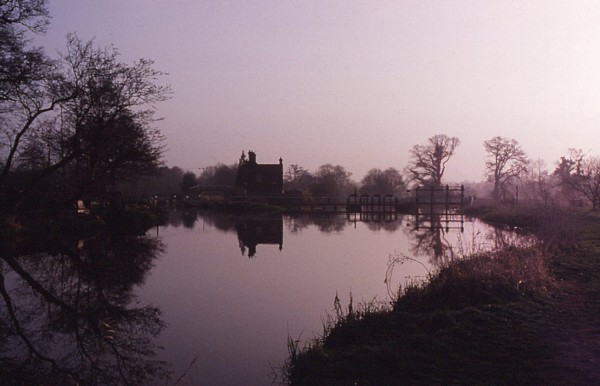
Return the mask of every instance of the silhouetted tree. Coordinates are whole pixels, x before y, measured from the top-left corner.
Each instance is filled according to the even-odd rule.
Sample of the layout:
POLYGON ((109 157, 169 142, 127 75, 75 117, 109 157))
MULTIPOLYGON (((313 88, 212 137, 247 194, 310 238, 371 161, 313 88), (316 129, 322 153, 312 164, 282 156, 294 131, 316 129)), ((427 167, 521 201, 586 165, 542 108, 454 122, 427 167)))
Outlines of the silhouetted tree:
POLYGON ((339 165, 325 164, 320 166, 316 173, 314 175, 314 179, 310 187, 310 191, 313 196, 320 197, 344 197, 351 193, 353 189, 353 184, 350 179, 351 173, 349 172, 343 167, 339 165))
POLYGON ((56 165, 66 164, 73 160, 71 177, 78 179, 80 192, 90 189, 94 192, 103 192, 117 181, 154 172, 159 164, 162 151, 162 134, 153 126, 154 120, 154 104, 168 98, 169 88, 156 85, 156 78, 163 73, 152 68, 152 62, 142 59, 130 66, 119 62, 117 50, 95 48, 91 42, 84 43, 72 34, 68 38, 67 51, 61 58, 70 72, 76 74, 69 80, 69 84, 86 83, 76 87, 77 96, 61 105, 61 115, 60 130, 64 139, 61 143, 66 152, 65 156, 57 157, 56 165))
POLYGON ((43 31, 48 23, 47 0, 2 0, 0 3, 0 24, 18 24, 34 31, 43 31))
POLYGON ((3 124, 1 134, 6 148, 2 153, 0 176, 0 196, 4 192, 17 160, 27 160, 31 172, 27 183, 19 187, 20 193, 32 191, 33 187, 58 171, 62 172, 63 187, 73 188, 80 193, 89 189, 101 192, 115 186, 117 180, 152 172, 158 165, 162 150, 160 132, 153 126, 154 103, 167 99, 170 88, 157 85, 156 80, 162 73, 152 69, 152 61, 140 60, 131 66, 118 62, 117 50, 95 48, 91 42, 85 43, 72 34, 67 38, 67 51, 57 60, 49 60, 40 49, 29 49, 27 38, 13 25, 30 25, 33 31, 42 31, 46 21, 45 1, 0 1, 0 42, 2 49, 0 59, 0 119, 3 124))
POLYGON ((567 155, 561 157, 553 173, 553 175, 559 179, 562 194, 564 198, 569 199, 574 198, 577 194, 570 183, 571 176, 580 174, 582 163, 584 157, 583 152, 579 149, 570 148, 567 155))
POLYGON ((549 173, 548 173, 545 162, 541 159, 527 161, 529 162, 524 173, 522 184, 521 195, 529 200, 530 202, 547 204, 551 194, 551 185, 549 173))
POLYGON ((222 163, 218 163, 218 164, 211 166, 203 168, 202 172, 198 178, 198 184, 205 186, 234 186, 237 172, 238 166, 237 164, 227 165, 222 163))
POLYGON ((488 181, 492 182, 494 186, 493 191, 493 198, 498 201, 505 198, 507 193, 507 188, 511 181, 517 178, 526 171, 528 161, 525 153, 516 140, 497 136, 484 142, 484 147, 487 153, 486 160, 486 174, 488 181))
POLYGON ((120 190, 126 192, 132 196, 141 196, 145 197, 152 196, 167 196, 179 194, 181 190, 181 183, 183 178, 184 172, 181 168, 174 166, 176 167, 159 166, 155 174, 138 179, 134 181, 128 181, 121 184, 120 190))
POLYGON ((14 102, 20 95, 25 95, 30 87, 35 87, 53 67, 52 61, 48 59, 41 49, 29 47, 29 43, 25 36, 25 31, 31 31, 37 33, 45 32, 49 17, 45 0, 15 0, 9 1, 5 0, 0 2, 0 104, 7 101, 14 102))
POLYGON ((34 125, 41 116, 53 110, 58 104, 75 96, 72 90, 60 89, 55 86, 60 79, 55 62, 48 58, 40 48, 32 48, 26 36, 27 31, 38 33, 44 32, 49 19, 45 1, 29 0, 19 1, 0 1, 0 123, 0 151, 2 168, 0 172, 0 196, 4 190, 8 176, 26 134, 34 130, 34 125))
POLYGON ((284 175, 283 181, 285 190, 291 190, 295 189, 302 190, 308 190, 310 186, 313 181, 313 177, 309 171, 300 166, 296 164, 290 164, 287 169, 284 175))
POLYGON ((406 187, 405 183, 402 176, 398 170, 394 168, 389 168, 383 171, 380 169, 375 168, 368 171, 361 181, 360 192, 364 194, 381 194, 402 195, 406 187))
POLYGON ((197 185, 197 179, 196 175, 192 172, 185 172, 183 176, 180 184, 181 190, 183 193, 187 192, 193 187, 197 185))
POLYGON ((556 172, 561 179, 561 183, 569 188, 573 195, 571 198, 576 198, 576 196, 580 196, 588 200, 592 205, 592 209, 597 209, 600 204, 600 157, 594 156, 584 156, 579 152, 574 151, 569 158, 562 157, 556 172))
POLYGON ((429 138, 425 145, 415 145, 410 151, 410 159, 406 170, 409 180, 425 186, 440 186, 442 183, 442 178, 444 174, 446 165, 459 143, 459 139, 455 137, 450 137, 440 134, 429 138))

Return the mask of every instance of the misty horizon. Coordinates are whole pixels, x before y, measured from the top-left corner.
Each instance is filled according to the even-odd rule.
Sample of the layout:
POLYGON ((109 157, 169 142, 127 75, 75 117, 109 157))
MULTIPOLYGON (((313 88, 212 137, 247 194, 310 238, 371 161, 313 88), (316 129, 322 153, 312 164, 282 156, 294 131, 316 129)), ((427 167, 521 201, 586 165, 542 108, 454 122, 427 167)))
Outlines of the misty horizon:
POLYGON ((176 3, 135 1, 95 1, 51 0, 48 7, 52 18, 47 33, 32 38, 51 55, 65 50, 65 34, 75 31, 82 40, 93 39, 100 46, 114 45, 127 63, 143 57, 153 60, 156 68, 169 74, 165 80, 174 90, 173 98, 157 107, 157 115, 165 119, 156 124, 166 137, 166 164, 192 171, 221 162, 234 162, 241 149, 253 148, 263 160, 277 160, 282 156, 286 164, 297 164, 314 171, 324 162, 343 166, 357 179, 373 167, 402 169, 407 163, 410 149, 438 132, 459 138, 461 143, 447 167, 447 181, 482 181, 484 173, 484 141, 496 136, 517 139, 531 160, 544 159, 549 170, 572 147, 594 155, 594 143, 600 143, 600 81, 597 69, 600 64, 598 20, 600 12, 599 4, 548 3, 532 2, 522 3, 449 1, 444 3, 379 1, 366 3, 330 2, 281 3, 265 1, 233 3, 182 1, 176 3))

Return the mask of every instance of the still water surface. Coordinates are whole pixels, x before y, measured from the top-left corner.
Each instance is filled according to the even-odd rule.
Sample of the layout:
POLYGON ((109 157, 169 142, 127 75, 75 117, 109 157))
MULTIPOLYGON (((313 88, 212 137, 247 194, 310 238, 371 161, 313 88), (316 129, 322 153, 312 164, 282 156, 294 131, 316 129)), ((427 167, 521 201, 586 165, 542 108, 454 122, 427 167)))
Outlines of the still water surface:
POLYGON ((287 357, 287 338, 306 340, 322 333, 323 319, 331 312, 337 295, 344 306, 352 296, 355 302, 390 302, 390 293, 409 280, 421 280, 443 262, 474 250, 495 248, 500 244, 520 242, 520 238, 511 232, 492 228, 478 222, 457 216, 377 218, 349 218, 344 215, 318 216, 263 215, 258 217, 206 214, 188 211, 172 211, 166 224, 142 234, 130 234, 114 228, 86 240, 54 235, 34 235, 30 238, 2 242, 0 265, 0 384, 62 384, 261 385, 270 384, 287 357), (405 264, 395 265, 389 286, 384 282, 391 257, 404 255, 410 258, 405 264))
POLYGON ((326 216, 288 216, 274 215, 251 218, 173 211, 167 224, 151 231, 164 242, 164 250, 136 292, 140 304, 152 304, 160 309, 167 327, 158 338, 157 344, 165 348, 158 355, 172 365, 173 380, 186 373, 181 384, 234 385, 268 385, 286 358, 287 337, 306 339, 322 333, 323 318, 333 310, 333 302, 337 293, 343 305, 347 304, 351 295, 355 302, 376 300, 386 302, 390 300, 388 287, 384 281, 391 256, 403 254, 416 260, 394 267, 391 287, 393 291, 408 280, 421 280, 441 262, 475 249, 492 248, 499 243, 515 242, 514 234, 489 227, 478 221, 457 216, 420 219, 408 215, 390 219, 348 218, 344 215, 326 216))

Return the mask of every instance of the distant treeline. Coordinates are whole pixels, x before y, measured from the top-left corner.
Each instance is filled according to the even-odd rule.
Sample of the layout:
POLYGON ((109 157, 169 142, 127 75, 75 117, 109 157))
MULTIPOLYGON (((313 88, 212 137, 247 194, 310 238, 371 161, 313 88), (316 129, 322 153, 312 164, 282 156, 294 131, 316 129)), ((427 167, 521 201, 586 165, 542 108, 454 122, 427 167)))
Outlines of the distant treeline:
MULTIPOLYGON (((431 137, 424 145, 416 145, 411 149, 408 165, 401 171, 392 167, 385 169, 371 168, 359 182, 354 181, 351 174, 342 165, 323 164, 316 171, 311 171, 297 164, 291 164, 285 168, 283 179, 284 191, 318 197, 343 197, 355 191, 360 194, 390 194, 401 198, 409 193, 416 186, 464 185, 467 195, 496 202, 512 203, 523 202, 546 205, 557 204, 567 204, 580 206, 589 205, 596 209, 600 203, 600 157, 583 154, 582 150, 571 149, 556 162, 553 170, 549 170, 545 162, 541 159, 531 160, 516 140, 497 136, 482 143, 486 152, 485 169, 485 179, 479 182, 463 181, 447 181, 443 179, 447 163, 454 153, 460 141, 456 138, 441 134, 431 137)), ((178 185, 156 182, 155 186, 164 188, 169 185, 171 194, 186 193, 196 186, 233 186, 238 166, 235 162, 229 165, 220 163, 203 169, 199 175, 189 171, 185 172, 178 168, 162 169, 163 176, 154 177, 158 180, 165 178, 179 181, 178 185), (173 173, 178 174, 177 178, 169 176, 173 173)))
MULTIPOLYGON (((376 168, 371 169, 358 184, 352 180, 351 175, 344 167, 339 165, 325 164, 319 167, 314 173, 296 164, 292 164, 286 168, 283 177, 284 191, 298 193, 317 197, 344 197, 356 190, 361 194, 389 194, 399 196, 406 195, 406 184, 400 171, 391 167, 384 170, 376 168)), ((178 167, 162 167, 158 169, 157 175, 124 185, 131 193, 148 193, 154 195, 170 195, 185 194, 191 191, 195 186, 234 186, 238 165, 221 163, 203 169, 199 176, 190 171, 185 171, 178 167)))

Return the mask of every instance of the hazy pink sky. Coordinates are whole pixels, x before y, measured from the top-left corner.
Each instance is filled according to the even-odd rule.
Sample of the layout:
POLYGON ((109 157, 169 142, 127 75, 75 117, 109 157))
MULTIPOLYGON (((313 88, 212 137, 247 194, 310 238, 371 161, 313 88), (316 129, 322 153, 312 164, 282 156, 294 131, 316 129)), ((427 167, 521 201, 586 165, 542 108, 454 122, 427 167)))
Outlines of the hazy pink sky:
POLYGON ((341 164, 358 180, 372 167, 404 169, 411 147, 438 133, 459 137, 462 143, 447 168, 447 180, 482 180, 484 164, 483 141, 497 135, 516 139, 532 159, 543 158, 550 168, 571 146, 595 154, 600 153, 600 1, 357 1, 343 0, 337 1, 59 0, 49 0, 52 20, 47 36, 35 39, 51 54, 64 48, 66 33, 75 32, 84 40, 95 38, 99 45, 114 44, 122 53, 122 60, 129 63, 141 57, 155 60, 155 67, 171 74, 164 80, 172 85, 174 98, 159 106, 158 114, 165 119, 158 124, 167 138, 166 163, 194 171, 218 162, 235 163, 242 150, 256 150, 259 162, 272 163, 283 157, 285 166, 294 163, 313 171, 323 163, 341 164))

